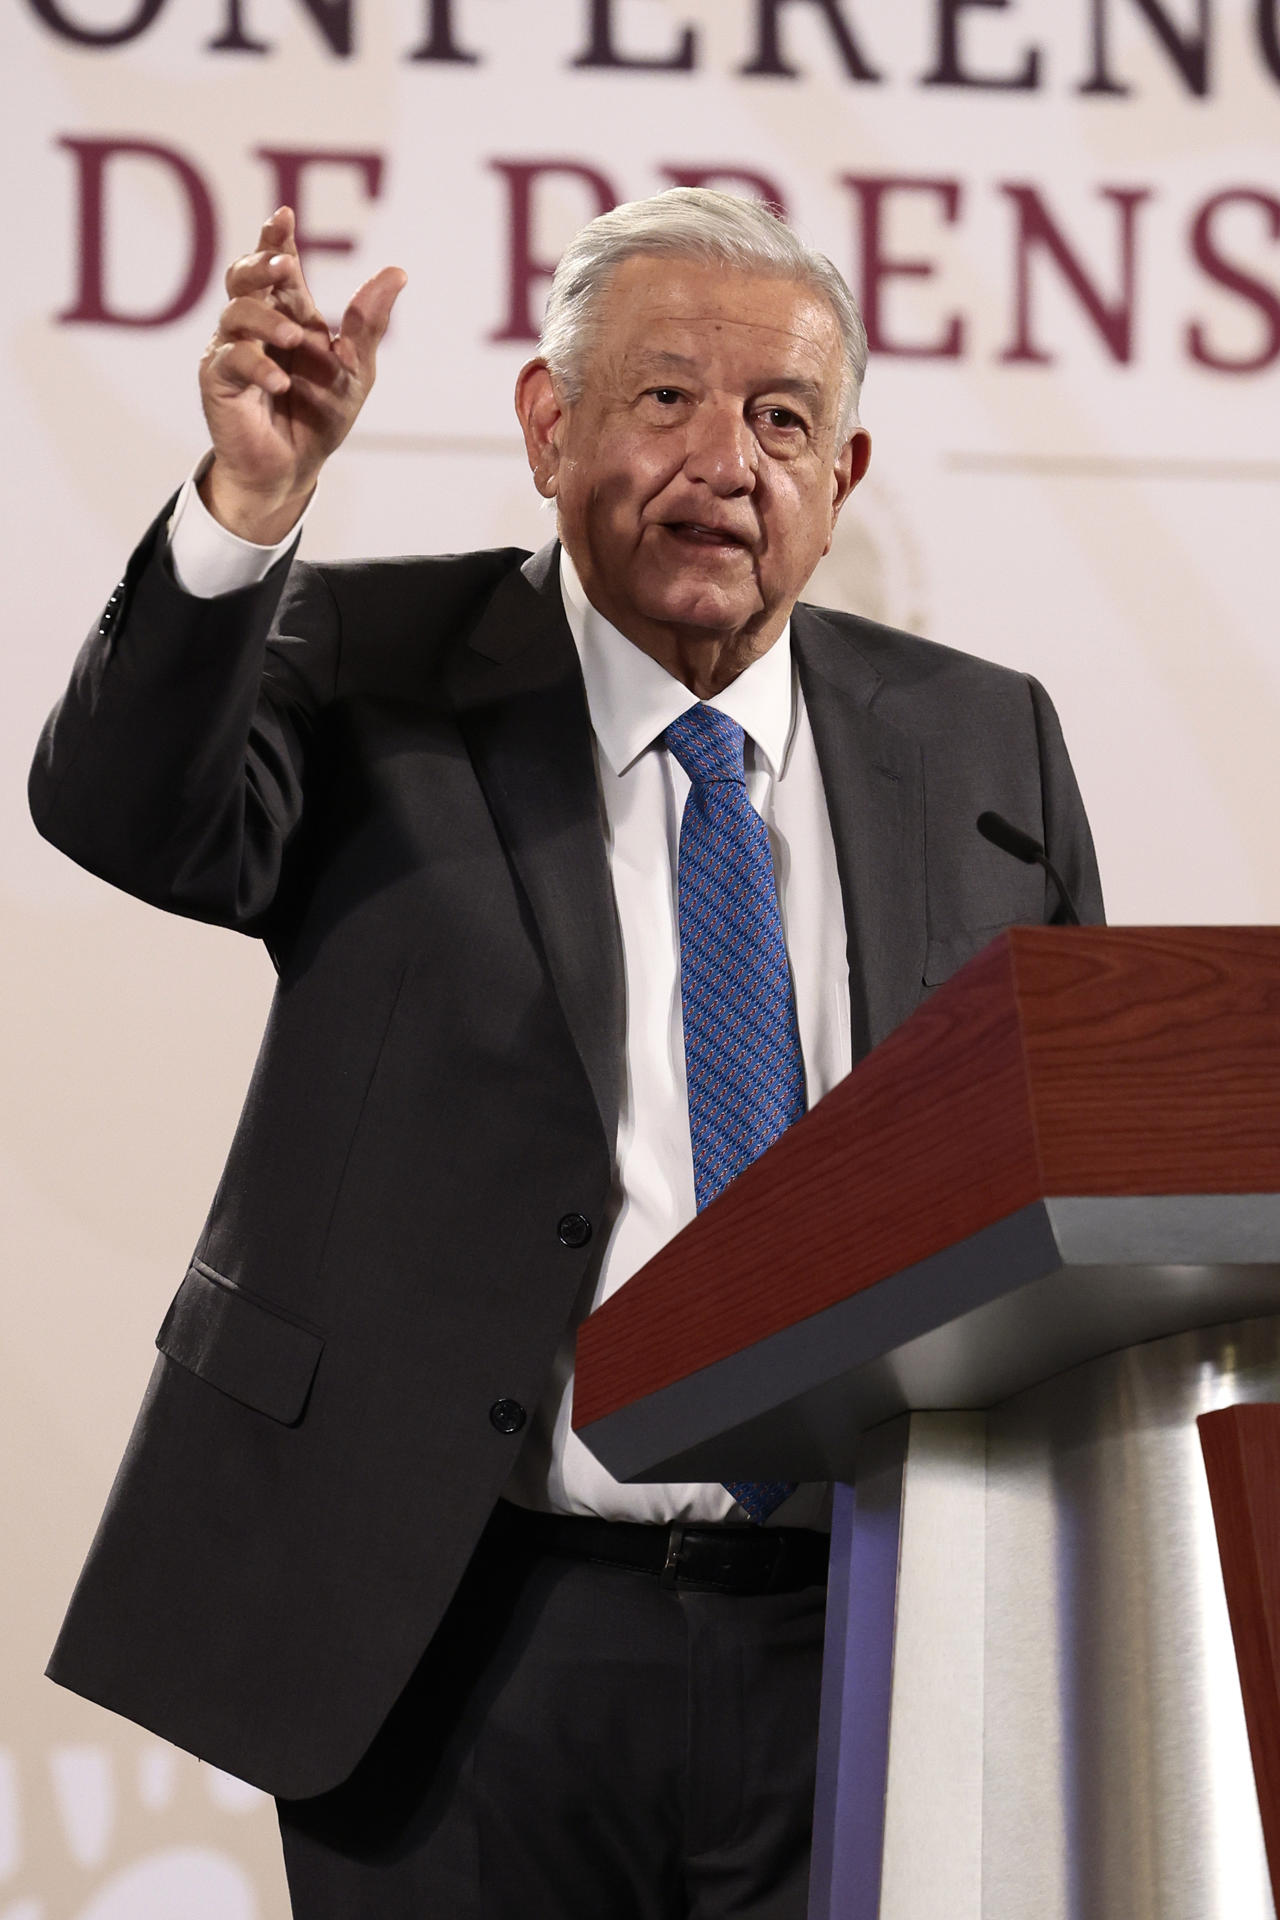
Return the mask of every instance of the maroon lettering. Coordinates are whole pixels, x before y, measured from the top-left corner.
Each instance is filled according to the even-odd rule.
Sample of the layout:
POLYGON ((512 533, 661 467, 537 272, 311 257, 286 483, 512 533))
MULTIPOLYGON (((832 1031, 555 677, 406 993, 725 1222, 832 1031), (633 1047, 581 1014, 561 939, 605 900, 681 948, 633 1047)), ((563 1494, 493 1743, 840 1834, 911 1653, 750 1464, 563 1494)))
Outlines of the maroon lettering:
POLYGON ((1099 195, 1113 204, 1119 218, 1120 292, 1109 301, 1091 281, 1034 187, 1024 184, 1002 183, 1000 190, 1012 200, 1017 217, 1015 314, 1012 343, 999 355, 1002 362, 1052 364, 1055 356, 1033 340, 1031 259, 1040 250, 1050 255, 1115 360, 1127 364, 1132 359, 1136 284, 1135 259, 1136 216, 1139 206, 1150 197, 1150 189, 1099 188, 1099 195))
POLYGON ((1278 13, 1277 0, 1258 0, 1255 24, 1260 48, 1266 63, 1273 77, 1280 81, 1280 13, 1278 13))
POLYGON ((79 283, 73 304, 56 316, 61 323, 89 323, 128 327, 157 327, 172 324, 189 312, 201 298, 213 269, 217 245, 216 215, 209 190, 191 162, 174 149, 148 141, 127 139, 93 139, 64 136, 57 143, 72 152, 77 166, 79 283), (188 218, 188 251, 186 265, 175 293, 166 305, 151 312, 125 311, 109 304, 105 287, 107 181, 107 162, 122 155, 145 160, 167 169, 182 189, 188 218))
MULTIPOLYGON (((316 27, 330 52, 339 57, 350 57, 353 47, 351 0, 300 0, 301 5, 316 27)), ((223 28, 219 35, 205 44, 210 50, 266 53, 272 51, 271 43, 254 38, 247 32, 244 23, 245 0, 227 0, 223 28)))
POLYGON ((540 316, 533 308, 534 289, 554 276, 555 263, 536 258, 533 251, 534 196, 539 185, 550 178, 569 179, 584 186, 594 204, 588 218, 617 206, 619 197, 603 174, 587 164, 568 159, 531 161, 493 160, 489 165, 504 178, 507 187, 508 287, 507 310, 502 324, 488 336, 495 342, 519 341, 536 343, 540 332, 540 316))
POLYGON ((569 63, 576 68, 606 68, 657 71, 693 71, 696 59, 696 35, 688 25, 683 28, 676 46, 668 55, 627 55, 619 52, 616 44, 613 0, 588 0, 588 46, 569 63))
POLYGON ((858 197, 860 221, 860 304, 871 351, 892 356, 923 358, 959 358, 964 352, 964 326, 960 316, 954 314, 942 323, 942 331, 934 340, 909 342, 891 336, 885 320, 883 295, 886 282, 896 278, 928 279, 936 272, 935 262, 921 259, 893 259, 886 254, 883 236, 884 211, 890 196, 902 193, 923 193, 938 199, 945 224, 954 225, 961 209, 961 184, 957 179, 845 175, 842 182, 858 197))
POLYGON ((360 175, 366 198, 372 201, 380 197, 383 175, 383 156, 375 152, 328 149, 282 149, 259 147, 254 153, 270 165, 274 174, 271 204, 292 206, 295 216, 295 243, 304 267, 310 253, 348 254, 354 250, 356 242, 350 235, 318 234, 311 232, 307 224, 304 185, 306 173, 314 167, 346 167, 360 175))
POLYGON ((938 32, 936 62, 932 70, 922 77, 922 85, 961 87, 1002 90, 1036 90, 1040 80, 1040 50, 1035 48, 1026 49, 1020 68, 1015 72, 997 75, 975 73, 963 64, 960 37, 961 21, 965 10, 973 6, 1004 11, 1010 0, 938 0, 937 17, 938 32))
POLYGON ((162 10, 165 0, 140 0, 128 19, 117 26, 90 28, 68 17, 62 6, 54 0, 27 0, 32 10, 44 25, 61 37, 80 45, 104 48, 122 45, 138 37, 150 27, 162 10))
MULTIPOLYGON (((757 31, 755 52, 750 60, 738 70, 741 74, 793 78, 799 77, 800 70, 785 61, 781 48, 780 17, 784 6, 796 4, 798 0, 756 0, 757 31)), ((846 72, 853 80, 877 83, 883 77, 869 65, 837 0, 803 0, 804 4, 817 5, 827 25, 846 72)))
POLYGON ((423 41, 408 56, 410 60, 462 64, 478 64, 480 55, 459 47, 454 36, 453 0, 428 0, 426 32, 423 41))
MULTIPOLYGON (((1197 0, 1198 27, 1190 32, 1181 31, 1168 17, 1158 0, 1132 0, 1180 74, 1187 91, 1202 98, 1209 92, 1210 0, 1197 0)), ((1112 0, 1091 0, 1092 21, 1092 71, 1077 90, 1085 94, 1129 95, 1130 87, 1116 78, 1110 66, 1109 28, 1112 0)))
POLYGON ((1263 371, 1280 357, 1280 298, 1276 289, 1224 258, 1213 228, 1223 208, 1241 205, 1256 207, 1264 216, 1271 240, 1280 239, 1280 200, 1255 189, 1236 188, 1219 191, 1198 210, 1191 227, 1192 254, 1208 277, 1253 306, 1263 323, 1263 339, 1254 353, 1226 354, 1212 346, 1205 324, 1195 319, 1187 327, 1186 342, 1190 357, 1199 364, 1224 373, 1241 374, 1263 371))
POLYGON ((745 188, 748 194, 762 202, 785 220, 789 217, 786 198, 773 180, 753 169, 727 164, 693 166, 664 165, 659 170, 672 185, 685 187, 724 186, 733 182, 733 190, 740 192, 745 188))

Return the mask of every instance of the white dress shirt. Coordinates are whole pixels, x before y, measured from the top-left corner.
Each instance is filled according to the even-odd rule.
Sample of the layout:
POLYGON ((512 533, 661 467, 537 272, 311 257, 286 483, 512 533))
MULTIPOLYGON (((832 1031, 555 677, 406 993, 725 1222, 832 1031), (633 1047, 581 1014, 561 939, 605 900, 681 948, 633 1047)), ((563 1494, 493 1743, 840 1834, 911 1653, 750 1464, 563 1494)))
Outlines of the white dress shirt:
POLYGON ((208 453, 197 465, 179 492, 168 526, 169 556, 179 586, 196 598, 212 598, 259 583, 275 563, 298 538, 310 510, 310 504, 289 534, 275 546, 262 546, 244 540, 221 525, 205 508, 196 485, 213 457, 208 453))
MULTIPOLYGON (((679 973, 678 837, 689 778, 661 741, 662 732, 694 702, 689 690, 605 620, 587 601, 569 556, 561 550, 561 592, 583 674, 606 822, 607 852, 621 935, 626 1007, 625 1078, 616 1147, 608 1238, 594 1296, 579 1303, 584 1314, 616 1290, 696 1214, 686 1088, 679 973)), ((845 922, 835 852, 816 750, 791 652, 789 626, 772 648, 710 702, 744 727, 748 795, 768 828, 793 984, 809 1106, 847 1074, 852 1063, 845 922)), ((505 1492, 519 1504, 543 1510, 649 1522, 722 1520, 736 1512, 730 1494, 714 1483, 620 1485, 571 1431, 574 1325, 560 1349, 549 1385, 505 1492)), ((204 598, 256 582, 296 537, 296 531, 274 548, 255 547, 222 529, 204 509, 191 477, 170 522, 171 561, 181 586, 204 598)), ((773 1524, 824 1525, 828 1490, 807 1485, 775 1512, 773 1524)))

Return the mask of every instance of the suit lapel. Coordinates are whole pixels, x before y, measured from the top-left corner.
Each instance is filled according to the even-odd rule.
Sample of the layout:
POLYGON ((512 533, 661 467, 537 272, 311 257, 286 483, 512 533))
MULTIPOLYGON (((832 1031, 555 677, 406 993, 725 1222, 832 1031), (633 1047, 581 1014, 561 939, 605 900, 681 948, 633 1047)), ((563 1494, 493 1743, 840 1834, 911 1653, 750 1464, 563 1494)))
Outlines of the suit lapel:
POLYGON ((926 945, 922 760, 918 744, 873 714, 871 707, 882 678, 851 639, 813 609, 797 605, 792 616, 792 640, 823 779, 840 873, 848 941, 854 1062, 908 1017, 920 998, 926 945))
POLYGON ((457 660, 453 690, 458 721, 488 805, 531 908, 554 984, 587 1074, 612 1148, 620 1103, 624 1018, 620 942, 606 852, 590 724, 578 657, 563 613, 558 574, 558 547, 554 542, 502 581, 457 660))

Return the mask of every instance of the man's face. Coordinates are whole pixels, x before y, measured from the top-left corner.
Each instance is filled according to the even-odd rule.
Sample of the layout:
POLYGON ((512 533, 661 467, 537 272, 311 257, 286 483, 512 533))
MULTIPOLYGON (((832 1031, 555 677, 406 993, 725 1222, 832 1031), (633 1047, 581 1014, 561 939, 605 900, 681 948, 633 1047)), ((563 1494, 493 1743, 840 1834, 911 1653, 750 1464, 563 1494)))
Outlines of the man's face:
POLYGON ((599 300, 581 399, 567 405, 540 362, 525 370, 517 397, 539 486, 557 499, 560 532, 593 605, 638 644, 669 666, 673 646, 685 662, 720 659, 722 683, 776 639, 809 575, 828 548, 838 511, 866 465, 867 436, 837 442, 843 359, 838 325, 824 298, 792 280, 643 255, 624 262, 599 300))

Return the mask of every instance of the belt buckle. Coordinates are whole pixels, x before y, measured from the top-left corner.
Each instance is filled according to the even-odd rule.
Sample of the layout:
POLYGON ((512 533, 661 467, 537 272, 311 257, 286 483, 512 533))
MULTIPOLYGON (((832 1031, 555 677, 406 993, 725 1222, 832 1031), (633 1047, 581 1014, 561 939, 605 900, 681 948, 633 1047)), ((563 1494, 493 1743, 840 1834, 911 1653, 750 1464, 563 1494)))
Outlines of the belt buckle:
POLYGON ((669 1526, 666 1558, 659 1577, 659 1586, 672 1590, 677 1586, 682 1563, 685 1532, 684 1523, 673 1523, 669 1526))

